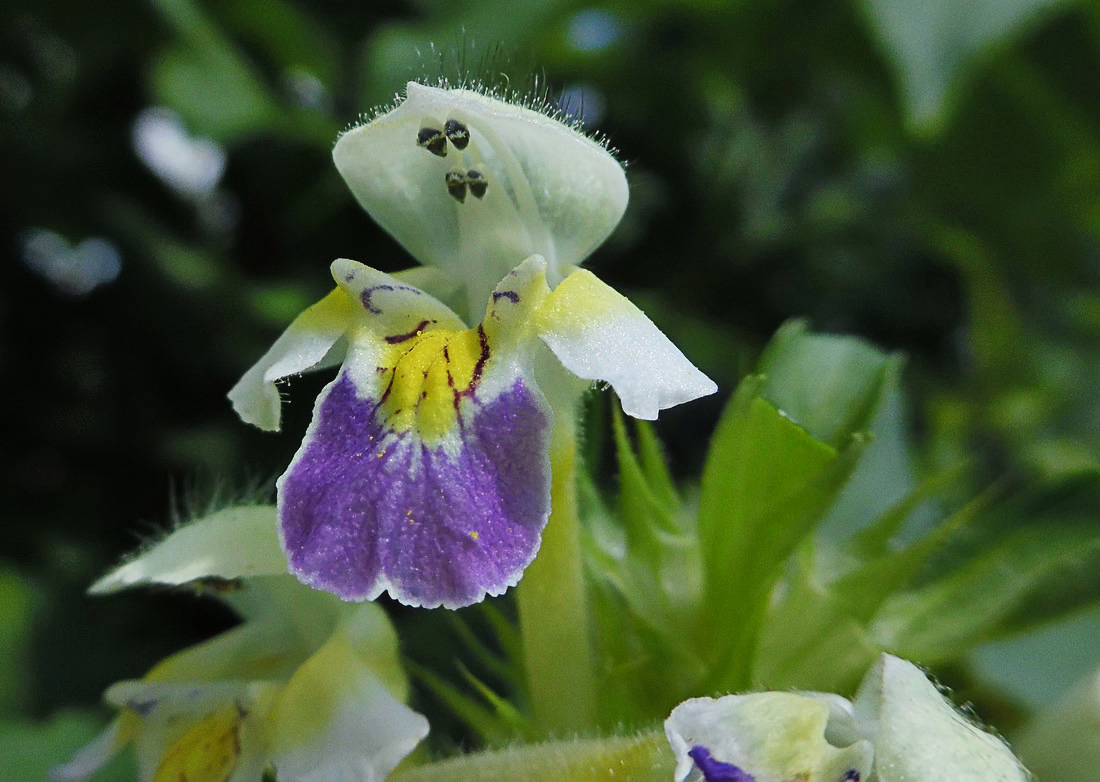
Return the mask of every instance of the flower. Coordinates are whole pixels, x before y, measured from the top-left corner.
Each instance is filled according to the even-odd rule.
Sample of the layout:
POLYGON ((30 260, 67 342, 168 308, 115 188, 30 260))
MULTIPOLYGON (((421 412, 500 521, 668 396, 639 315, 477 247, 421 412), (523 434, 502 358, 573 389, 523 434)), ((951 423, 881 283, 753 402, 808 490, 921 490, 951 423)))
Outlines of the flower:
POLYGON ((676 782, 687 780, 758 782, 803 779, 825 782, 902 782, 915 779, 956 779, 971 782, 1024 782, 1029 777, 1007 746, 960 715, 916 666, 900 659, 884 653, 865 677, 853 702, 832 694, 771 692, 687 700, 675 708, 665 724, 666 734, 677 758, 676 782))
POLYGON ((577 264, 611 231, 626 205, 623 170, 603 147, 545 115, 473 92, 409 85, 407 98, 397 108, 340 138, 334 153, 337 165, 366 209, 435 272, 391 276, 351 260, 337 260, 330 269, 338 288, 300 316, 228 394, 241 418, 268 430, 279 428, 278 379, 343 361, 339 374, 320 394, 303 444, 277 484, 280 538, 293 573, 306 583, 351 601, 372 600, 384 591, 409 606, 461 608, 515 585, 537 550, 549 514, 551 428, 556 416, 570 417, 583 380, 607 382, 616 390, 626 413, 641 418, 717 390, 637 307, 577 264), (464 319, 431 291, 480 316, 479 322, 464 319))
POLYGON ((118 682, 104 696, 121 713, 102 735, 51 774, 55 782, 87 779, 115 753, 132 743, 141 782, 213 782, 382 780, 428 732, 427 720, 403 705, 408 687, 398 663, 396 635, 379 605, 349 606, 324 593, 307 589, 288 576, 275 536, 275 509, 269 506, 226 509, 176 531, 155 547, 101 579, 91 590, 99 594, 138 584, 190 584, 196 573, 244 616, 244 624, 160 662, 141 680, 118 682))
POLYGON ((763 692, 717 698, 693 698, 678 705, 665 723, 666 733, 677 760, 675 779, 679 782, 692 778, 704 779, 708 782, 776 782, 793 779, 805 779, 823 782, 867 782, 873 754, 870 743, 857 737, 851 727, 851 716, 844 699, 782 692, 763 692), (702 776, 691 777, 695 768, 702 776))

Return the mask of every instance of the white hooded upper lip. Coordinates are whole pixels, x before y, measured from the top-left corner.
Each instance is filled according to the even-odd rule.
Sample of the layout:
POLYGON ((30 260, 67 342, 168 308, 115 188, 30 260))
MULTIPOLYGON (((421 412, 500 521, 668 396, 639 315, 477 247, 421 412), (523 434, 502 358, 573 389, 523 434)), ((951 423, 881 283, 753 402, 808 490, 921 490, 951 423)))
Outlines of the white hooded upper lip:
POLYGON ((467 289, 468 315, 476 314, 498 282, 522 260, 536 253, 546 259, 551 287, 561 280, 567 267, 579 264, 606 239, 622 217, 629 197, 624 170, 606 148, 564 123, 529 108, 471 90, 438 88, 409 82, 406 98, 390 111, 341 135, 332 153, 338 169, 362 207, 421 263, 441 268, 467 289))

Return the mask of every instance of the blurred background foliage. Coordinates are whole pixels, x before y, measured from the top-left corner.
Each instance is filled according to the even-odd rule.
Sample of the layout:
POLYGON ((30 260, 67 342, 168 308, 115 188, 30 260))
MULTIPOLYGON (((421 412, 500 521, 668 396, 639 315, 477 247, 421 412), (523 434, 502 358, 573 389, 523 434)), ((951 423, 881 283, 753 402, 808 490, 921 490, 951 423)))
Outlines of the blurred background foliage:
MULTIPOLYGON (((356 205, 329 160, 332 142, 360 113, 391 100, 409 78, 468 77, 546 94, 610 139, 628 168, 633 197, 624 223, 588 265, 635 300, 721 388, 719 396, 664 414, 657 427, 677 479, 698 482, 707 443, 723 404, 779 325, 797 315, 820 331, 857 335, 906 360, 885 420, 909 442, 871 462, 909 482, 968 462, 972 467, 954 499, 964 501, 995 482, 1040 487, 1100 468, 1100 6, 1053 0, 846 0, 530 2, 468 1, 123 0, 107 6, 60 0, 8 0, 0 14, 0 232, 0 385, 3 389, 0 555, 0 755, 44 768, 93 733, 103 718, 93 707, 107 683, 139 674, 163 655, 229 625, 233 619, 207 602, 172 594, 130 594, 99 602, 83 597, 85 585, 141 539, 206 505, 264 491, 293 454, 323 377, 295 381, 283 436, 264 435, 237 422, 223 395, 290 318, 328 288, 328 261, 347 256, 393 272, 412 262, 356 205)), ((1097 659, 1100 617, 1095 608, 1062 627, 978 652, 971 662, 1031 707, 1047 702, 1097 659)), ((591 454, 611 453, 605 420, 590 433, 591 454)))

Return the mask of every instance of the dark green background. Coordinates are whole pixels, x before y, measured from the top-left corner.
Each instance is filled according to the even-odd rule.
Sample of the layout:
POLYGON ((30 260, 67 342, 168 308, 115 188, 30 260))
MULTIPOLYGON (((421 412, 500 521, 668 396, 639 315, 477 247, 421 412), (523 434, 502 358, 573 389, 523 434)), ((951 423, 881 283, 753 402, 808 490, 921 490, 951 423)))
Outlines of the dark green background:
POLYGON ((251 0, 90 3, 12 0, 0 12, 0 389, 0 606, 0 712, 12 727, 96 702, 104 686, 231 622, 221 609, 189 597, 144 593, 90 601, 81 594, 89 582, 138 541, 212 501, 263 492, 292 455, 323 377, 294 381, 283 435, 265 435, 236 421, 224 393, 296 312, 328 289, 328 262, 346 256, 392 272, 413 262, 358 209, 330 162, 336 133, 414 78, 466 77, 557 95, 576 89, 628 168, 632 203, 620 228, 588 265, 635 300, 722 389, 718 396, 663 415, 658 430, 669 446, 674 472, 691 480, 723 400, 776 328, 789 317, 807 317, 815 329, 858 335, 909 357, 905 381, 919 474, 971 457, 976 463, 974 488, 1005 476, 1029 482, 1100 463, 1100 13, 1094 5, 1021 0, 909 3, 902 0, 690 2, 298 2, 251 0), (177 111, 193 133, 223 144, 228 163, 215 196, 196 200, 172 191, 136 157, 130 138, 137 113, 155 104, 177 111), (123 264, 116 280, 74 296, 26 264, 27 232, 45 229, 76 243, 97 235, 116 245, 123 264))

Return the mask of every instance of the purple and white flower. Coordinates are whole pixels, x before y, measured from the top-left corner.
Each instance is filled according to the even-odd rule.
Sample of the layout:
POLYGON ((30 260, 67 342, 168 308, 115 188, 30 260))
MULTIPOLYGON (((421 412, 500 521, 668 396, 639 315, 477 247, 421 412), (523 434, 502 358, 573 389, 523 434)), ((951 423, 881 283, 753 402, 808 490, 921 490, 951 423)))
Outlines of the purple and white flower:
POLYGON ((711 393, 716 388, 630 301, 576 265, 610 233, 625 209, 627 193, 622 169, 605 148, 554 118, 477 93, 412 85, 397 108, 342 136, 333 153, 338 167, 365 209, 427 266, 392 276, 347 259, 331 264, 337 288, 299 317, 229 394, 241 418, 265 429, 279 428, 279 379, 340 363, 336 379, 320 394, 303 444, 278 484, 279 530, 291 571, 306 583, 350 601, 372 600, 384 592, 410 606, 461 608, 514 586, 535 555, 550 511, 550 434, 556 416, 570 416, 584 381, 605 381, 617 391, 626 414, 652 420, 660 410, 711 393))
POLYGON ((968 780, 974 782, 1025 782, 1030 777, 1003 741, 986 732, 958 712, 915 665, 884 653, 866 676, 853 702, 833 694, 768 692, 690 699, 675 707, 665 724, 666 734, 677 760, 674 782, 785 782, 793 779, 820 782, 902 782, 918 779, 968 780))

